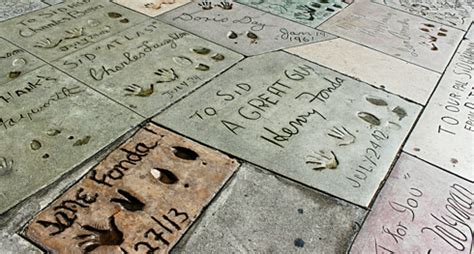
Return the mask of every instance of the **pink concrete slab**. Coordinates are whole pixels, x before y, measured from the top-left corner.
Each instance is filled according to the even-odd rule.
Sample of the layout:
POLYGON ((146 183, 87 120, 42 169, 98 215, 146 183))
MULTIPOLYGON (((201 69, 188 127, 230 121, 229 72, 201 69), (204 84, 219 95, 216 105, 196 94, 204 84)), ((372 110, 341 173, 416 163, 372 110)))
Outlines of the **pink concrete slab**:
POLYGON ((474 184, 447 173, 409 155, 402 154, 376 201, 350 252, 363 254, 374 253, 440 253, 444 254, 453 253, 473 253, 474 207, 474 184))

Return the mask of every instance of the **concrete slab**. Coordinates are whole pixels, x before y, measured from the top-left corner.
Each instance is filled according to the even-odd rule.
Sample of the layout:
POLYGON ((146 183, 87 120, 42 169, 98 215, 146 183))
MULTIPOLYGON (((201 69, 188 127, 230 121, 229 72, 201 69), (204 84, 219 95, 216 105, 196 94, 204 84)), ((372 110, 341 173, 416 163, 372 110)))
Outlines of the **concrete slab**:
POLYGON ((55 5, 5 22, 0 27, 0 34, 5 38, 20 46, 44 60, 50 61, 64 56, 108 37, 115 33, 145 20, 146 16, 141 15, 114 4, 106 0, 98 0, 94 1, 86 0, 74 0, 55 5))
POLYGON ((404 150, 418 157, 428 161, 442 168, 474 182, 474 81, 474 40, 464 40, 458 49, 429 102, 406 144, 404 150))
POLYGON ((447 0, 443 1, 419 0, 372 0, 372 1, 389 6, 393 8, 399 9, 424 18, 464 30, 468 29, 473 19, 474 5, 472 1, 468 0, 447 0))
MULTIPOLYGON (((157 18, 180 28, 217 43, 242 54, 247 55, 254 55, 292 46, 327 40, 335 37, 319 30, 314 29, 283 19, 277 17, 273 15, 238 3, 234 3, 229 7, 225 7, 214 6, 208 1, 202 2, 193 2, 159 16, 157 18)), ((226 6, 231 5, 228 1, 226 6)))
POLYGON ((399 160, 379 195, 352 248, 350 253, 467 253, 472 253, 473 248, 474 210, 473 206, 474 196, 474 184, 447 173, 406 154, 402 153, 399 160))
POLYGON ((269 173, 245 163, 230 183, 222 192, 218 198, 207 210, 186 236, 173 250, 174 253, 346 253, 365 215, 365 211, 361 208, 342 202, 269 173))
POLYGON ((348 41, 340 38, 331 40, 288 49, 285 50, 289 52, 345 74, 357 79, 376 86, 403 97, 422 104, 426 104, 441 75, 435 72, 420 67, 360 45, 348 41))
POLYGON ((368 2, 361 2, 352 4, 319 27, 320 29, 380 51, 404 60, 427 68, 442 73, 456 49, 464 34, 462 31, 433 22, 377 4, 368 2))
POLYGON ((3 21, 12 18, 43 8, 48 7, 48 5, 44 3, 39 0, 3 0, 0 4, 0 21, 3 21))
POLYGON ((187 3, 191 2, 191 0, 111 0, 118 4, 138 12, 142 13, 151 17, 154 17, 161 14, 181 6, 187 3))
POLYGON ((203 84, 209 79, 223 71, 242 58, 239 54, 156 20, 150 20, 143 24, 138 25, 96 44, 57 61, 53 64, 94 88, 113 98, 146 117, 151 117, 170 104, 203 84))
POLYGON ((283 175, 363 206, 368 205, 383 179, 420 110, 419 106, 338 73, 284 52, 274 52, 264 55, 248 58, 213 80, 208 84, 156 117, 155 121, 179 132, 283 175))
POLYGON ((51 183, 70 170, 122 135, 143 120, 138 115, 115 103, 55 69, 49 66, 44 66, 1 86, 0 91, 0 138, 3 142, 0 146, 0 214, 40 189, 51 183))
POLYGON ((0 43, 2 46, 0 49, 0 85, 1 85, 17 78, 26 74, 30 71, 39 67, 45 63, 24 50, 1 38, 0 39, 0 43))
POLYGON ((348 2, 341 0, 315 0, 311 1, 301 0, 291 1, 269 0, 239 0, 235 1, 276 15, 311 27, 316 27, 337 13, 348 5, 348 2))
POLYGON ((168 252, 219 190, 239 166, 237 162, 214 150, 205 147, 149 123, 118 149, 113 152, 93 169, 81 180, 37 216, 28 226, 26 230, 27 237, 46 249, 56 253, 79 253, 96 251, 102 253, 168 252))
POLYGON ((2 232, 0 232, 0 236, 1 236, 0 240, 1 252, 3 254, 19 254, 17 253, 26 254, 42 254, 43 252, 32 244, 20 236, 16 234, 9 234, 2 232))

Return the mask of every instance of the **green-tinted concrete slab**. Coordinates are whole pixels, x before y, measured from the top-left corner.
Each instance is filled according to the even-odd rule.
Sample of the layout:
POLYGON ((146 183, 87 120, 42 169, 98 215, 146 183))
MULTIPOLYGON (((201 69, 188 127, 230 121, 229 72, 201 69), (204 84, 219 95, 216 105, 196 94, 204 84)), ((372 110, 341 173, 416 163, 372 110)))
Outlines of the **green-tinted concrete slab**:
POLYGON ((331 39, 335 37, 322 31, 318 30, 277 17, 273 15, 238 3, 234 3, 230 6, 228 1, 226 6, 221 4, 216 6, 208 1, 202 2, 193 2, 159 16, 157 18, 171 24, 236 51, 245 55, 255 55, 288 47, 331 39))
POLYGON ((347 1, 341 0, 315 0, 311 1, 303 0, 288 1, 274 0, 237 0, 237 2, 248 5, 266 12, 269 12, 278 16, 312 27, 316 27, 337 13, 348 5, 347 1))
POLYGON ((44 187, 106 146, 142 121, 141 117, 122 106, 115 103, 50 66, 44 66, 1 86, 0 91, 0 153, 0 214, 5 211, 31 194, 44 187))
POLYGON ((49 5, 53 5, 58 4, 64 2, 64 0, 42 0, 43 2, 49 4, 49 5))
POLYGON ((347 7, 337 15, 330 19, 319 27, 320 29, 380 51, 401 59, 427 68, 442 73, 455 51, 464 34, 461 30, 456 29, 390 8, 379 4, 368 2, 356 2, 347 7))
POLYGON ((1 85, 15 79, 44 64, 41 60, 33 56, 24 50, 16 46, 1 38, 0 39, 0 44, 2 45, 0 49, 0 85, 1 85))
POLYGON ((377 3, 384 4, 391 7, 408 12, 412 14, 450 26, 465 30, 469 27, 473 19, 474 7, 474 2, 470 0, 446 0, 442 1, 422 0, 371 0, 377 3))
POLYGON ((161 114, 154 118, 156 122, 254 163, 316 188, 363 206, 368 205, 389 168, 407 134, 418 114, 420 107, 416 105, 348 77, 284 52, 276 52, 248 58, 161 114))
POLYGON ((242 56, 234 52, 176 28, 156 20, 150 20, 143 24, 140 24, 101 42, 57 61, 53 63, 71 75, 81 80, 95 89, 97 89, 146 117, 151 117, 170 104, 201 85, 207 80, 223 71, 242 58, 242 56))
POLYGON ((0 3, 0 21, 2 21, 18 16, 46 7, 48 7, 48 5, 44 3, 39 0, 2 0, 0 3))
POLYGON ((154 17, 176 8, 190 2, 192 0, 156 0, 152 1, 148 0, 112 0, 113 2, 118 4, 149 16, 154 17))
POLYGON ((5 22, 0 27, 0 35, 45 60, 50 61, 64 56, 110 36, 115 33, 145 20, 146 16, 138 14, 105 0, 77 0, 75 1, 69 1, 42 9, 5 22))
POLYGON ((404 150, 416 156, 432 163, 446 170, 472 181, 474 181, 474 69, 474 39, 472 40, 463 40, 430 100, 421 117, 409 138, 404 150))
POLYGON ((245 163, 228 186, 222 192, 218 198, 214 201, 200 220, 190 231, 184 239, 173 249, 173 253, 322 253, 346 253, 365 215, 365 211, 361 208, 342 202, 269 173, 245 163))
POLYGON ((474 207, 474 184, 450 174, 411 156, 402 153, 390 176, 381 191, 354 244, 351 249, 351 253, 375 254, 382 253, 436 253, 469 254, 473 253, 474 207))

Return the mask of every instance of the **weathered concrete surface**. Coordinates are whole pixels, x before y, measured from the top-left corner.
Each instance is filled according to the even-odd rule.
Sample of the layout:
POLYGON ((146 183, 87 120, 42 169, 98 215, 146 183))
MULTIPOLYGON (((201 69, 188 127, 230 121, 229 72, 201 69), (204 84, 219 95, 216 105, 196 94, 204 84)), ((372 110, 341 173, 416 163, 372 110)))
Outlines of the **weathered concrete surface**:
POLYGON ((430 162, 470 181, 474 181, 474 61, 474 40, 465 39, 458 49, 429 102, 416 126, 410 136, 404 148, 407 152, 430 162))
POLYGON ((181 6, 187 3, 191 2, 191 0, 111 0, 113 2, 149 16, 154 17, 161 14, 181 6))
POLYGON ((29 238, 50 251, 61 253, 82 253, 96 250, 102 253, 125 253, 153 251, 167 252, 178 240, 216 193, 238 167, 238 163, 224 155, 195 143, 152 124, 148 124, 123 145, 112 153, 86 176, 43 211, 29 224, 26 234, 29 238))
POLYGON ((193 2, 159 16, 157 18, 185 30, 217 43, 242 54, 247 55, 255 55, 287 47, 327 40, 335 37, 319 30, 313 29, 284 19, 278 18, 271 14, 237 3, 233 3, 232 9, 226 9, 216 6, 209 10, 203 10, 201 2, 193 2))
POLYGON ((105 0, 76 0, 69 1, 45 8, 2 23, 0 27, 0 35, 45 60, 50 61, 64 56, 108 37, 122 30, 145 20, 146 16, 138 14, 105 0))
POLYGON ((284 52, 275 52, 246 59, 153 119, 155 121, 179 132, 263 167, 274 171, 306 184, 363 206, 368 205, 383 179, 420 110, 419 106, 338 73, 284 52))
POLYGON ((297 55, 360 80, 376 86, 388 91, 412 100, 421 104, 426 104, 428 99, 437 83, 441 75, 437 73, 371 49, 348 41, 344 39, 339 38, 331 40, 288 49, 286 51, 297 55))
POLYGON ((469 0, 447 0, 443 1, 417 0, 406 0, 402 1, 396 0, 371 0, 377 3, 384 4, 391 7, 408 12, 412 14, 450 26, 459 28, 465 30, 467 30, 473 19, 474 7, 474 3, 469 0))
POLYGON ((174 253, 342 253, 346 252, 365 215, 365 210, 340 201, 264 171, 248 164, 244 164, 229 184, 220 194, 190 231, 173 250, 174 253))
POLYGON ((474 184, 447 173, 411 156, 402 153, 390 176, 379 195, 350 252, 364 254, 375 253, 473 253, 474 207, 474 184))
POLYGON ((44 3, 39 0, 2 0, 0 3, 0 21, 3 21, 18 16, 46 7, 48 7, 48 5, 44 3))
POLYGON ((151 117, 184 95, 189 93, 242 58, 241 55, 157 20, 151 20, 134 27, 57 61, 53 64, 94 88, 111 97, 144 116, 151 117))
POLYGON ((3 232, 0 231, 0 248, 1 248, 0 252, 3 254, 40 254, 44 252, 39 249, 37 248, 26 240, 24 239, 20 236, 16 234, 11 234, 3 232))
POLYGON ((143 118, 90 89, 59 71, 49 66, 44 66, 1 86, 0 91, 0 138, 2 142, 0 146, 0 214, 30 195, 49 184, 106 146, 138 124, 143 118))
POLYGON ((272 0, 237 0, 236 2, 248 5, 266 12, 269 12, 278 16, 312 27, 316 27, 328 19, 336 14, 349 4, 343 0, 315 0, 311 1, 303 0, 290 1, 272 0))
POLYGON ((433 22, 378 4, 363 1, 354 3, 347 7, 337 15, 330 19, 318 28, 320 29, 375 49, 401 59, 430 69, 439 72, 443 72, 455 50, 463 35, 462 31, 433 22))
POLYGON ((42 0, 43 2, 49 4, 49 5, 53 5, 58 4, 64 2, 64 0, 42 0))
POLYGON ((24 50, 1 38, 0 39, 0 44, 2 45, 0 49, 0 85, 1 85, 15 79, 44 64, 44 62, 33 56, 24 50))

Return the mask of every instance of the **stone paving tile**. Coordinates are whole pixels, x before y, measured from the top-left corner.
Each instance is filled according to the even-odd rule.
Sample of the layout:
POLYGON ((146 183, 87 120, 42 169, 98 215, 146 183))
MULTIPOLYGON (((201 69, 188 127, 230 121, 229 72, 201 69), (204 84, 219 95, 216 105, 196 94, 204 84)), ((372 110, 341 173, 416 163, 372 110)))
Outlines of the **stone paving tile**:
POLYGON ((339 38, 331 40, 288 49, 285 50, 289 52, 335 70, 404 97, 412 100, 421 104, 426 104, 428 99, 437 83, 441 75, 437 73, 406 62, 357 44, 339 38), (364 64, 360 64, 362 58, 364 64))
POLYGON ((416 105, 348 77, 284 52, 274 52, 244 60, 197 91, 156 117, 155 121, 177 131, 261 166, 360 205, 367 206, 371 200, 419 112, 420 107, 416 105))
MULTIPOLYGON (((46 7, 48 7, 48 5, 44 3, 39 0, 2 0, 2 2, 0 2, 0 21, 2 21, 22 15, 26 13, 30 12, 46 7)), ((4 25, 3 23, 2 26, 4 25)))
POLYGON ((463 35, 462 31, 433 22, 399 11, 378 4, 366 2, 361 2, 352 4, 335 16, 320 26, 320 29, 334 34, 343 38, 348 39, 383 52, 401 59, 430 69, 438 72, 442 72, 448 63, 463 35))
POLYGON ((463 40, 454 57, 447 69, 440 82, 406 144, 404 150, 410 153, 471 181, 474 181, 474 81, 474 40, 463 40))
POLYGON ((66 172, 70 170, 122 135, 142 120, 138 115, 96 93, 59 71, 49 66, 44 66, 1 86, 0 91, 0 138, 2 142, 0 146, 0 214, 41 188, 52 182, 66 172))
POLYGON ((191 0, 111 0, 118 4, 149 16, 154 17, 161 14, 181 6, 187 3, 191 2, 191 0))
POLYGON ((76 0, 74 1, 69 1, 42 9, 2 23, 0 27, 0 35, 45 60, 50 61, 64 56, 93 43, 101 40, 115 33, 145 20, 146 16, 141 15, 109 2, 106 0, 76 0))
POLYGON ((174 253, 346 253, 366 213, 363 209, 337 200, 266 172, 248 164, 244 164, 231 182, 207 210, 203 216, 173 250, 174 253))
POLYGON ((0 49, 0 85, 1 85, 17 78, 28 73, 30 71, 39 67, 45 63, 33 56, 24 50, 16 46, 1 38, 0 39, 0 43, 2 46, 0 49))
POLYGON ((419 0, 406 0, 402 1, 398 0, 371 0, 374 2, 382 4, 401 10, 408 12, 412 14, 450 26, 456 27, 460 29, 467 30, 473 19, 474 7, 474 2, 470 0, 447 0, 443 1, 419 0))
POLYGON ((11 234, 0 232, 0 241, 1 253, 4 254, 42 254, 43 252, 39 249, 20 236, 16 234, 11 235, 11 234))
POLYGON ((231 9, 211 5, 212 9, 206 9, 208 5, 202 3, 193 2, 159 16, 157 18, 217 43, 245 55, 254 55, 276 50, 282 48, 331 39, 335 37, 319 30, 314 29, 280 18, 268 13, 234 2, 231 9))
POLYGON ((75 53, 57 61, 53 64, 94 88, 113 98, 146 117, 151 117, 170 104, 201 85, 207 80, 223 71, 242 58, 239 54, 156 20, 151 20, 138 25, 92 46, 75 53))
POLYGON ((352 248, 351 253, 463 253, 472 253, 473 248, 474 212, 474 184, 468 182, 403 153, 379 195, 352 248))
POLYGON ((316 27, 337 13, 348 5, 348 1, 342 0, 315 0, 311 1, 303 0, 288 1, 274 0, 237 0, 236 2, 250 6, 288 19, 311 27, 316 27))
POLYGON ((154 125, 148 124, 118 149, 113 152, 93 169, 81 180, 38 215, 28 226, 26 230, 27 237, 46 249, 58 253, 79 253, 96 251, 102 253, 156 253, 154 252, 167 253, 179 239, 217 192, 232 175, 239 165, 237 162, 218 152, 200 145, 154 125))

